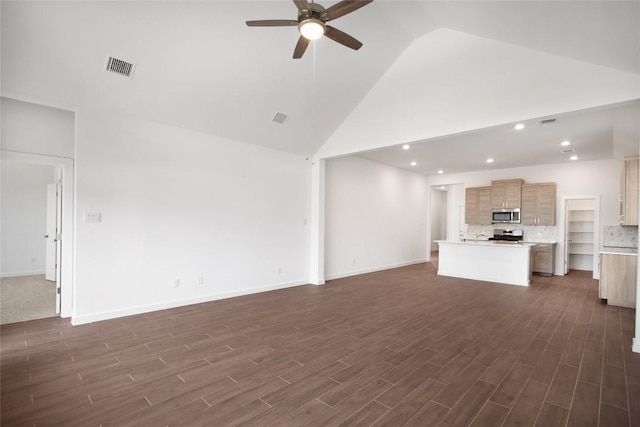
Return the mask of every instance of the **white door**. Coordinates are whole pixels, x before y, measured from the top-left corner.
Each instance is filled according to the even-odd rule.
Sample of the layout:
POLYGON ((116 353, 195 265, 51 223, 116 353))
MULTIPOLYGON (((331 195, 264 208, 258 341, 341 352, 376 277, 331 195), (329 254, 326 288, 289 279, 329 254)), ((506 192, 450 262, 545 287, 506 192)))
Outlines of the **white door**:
POLYGON ((57 184, 47 184, 47 199, 46 222, 46 232, 45 236, 46 242, 45 271, 45 278, 49 281, 56 281, 56 264, 57 232, 56 228, 57 222, 57 184))
MULTIPOLYGON (((56 246, 55 269, 56 293, 56 314, 60 314, 61 310, 61 290, 62 276, 60 267, 62 264, 62 237, 61 233, 62 227, 62 192, 63 190, 61 178, 56 185, 56 235, 55 242, 56 246)), ((63 173, 60 169, 59 174, 63 173)))
POLYGON ((61 237, 60 233, 62 221, 62 186, 59 184, 47 184, 47 191, 46 235, 44 236, 46 240, 45 273, 46 280, 56 282, 56 314, 60 314, 61 300, 61 272, 59 267, 61 264, 61 237))

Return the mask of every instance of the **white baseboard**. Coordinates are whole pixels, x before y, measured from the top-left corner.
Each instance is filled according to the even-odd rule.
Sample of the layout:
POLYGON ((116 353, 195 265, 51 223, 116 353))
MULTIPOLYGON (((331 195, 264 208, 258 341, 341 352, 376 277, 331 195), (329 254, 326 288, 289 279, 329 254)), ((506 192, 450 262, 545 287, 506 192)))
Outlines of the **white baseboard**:
POLYGON ((640 338, 636 337, 637 338, 633 338, 632 349, 632 351, 636 353, 640 353, 640 338))
POLYGON ((43 275, 46 273, 45 270, 38 270, 34 271, 12 272, 4 272, 0 273, 0 278, 20 277, 36 275, 43 275))
POLYGON ((386 270, 396 268, 427 262, 429 261, 425 258, 420 258, 422 259, 415 260, 383 266, 375 267, 347 272, 332 274, 325 276, 325 280, 332 280, 363 274, 386 270))
POLYGON ((72 315, 71 321, 72 325, 78 325, 127 316, 168 309, 207 302, 263 292, 304 285, 309 282, 304 281, 294 282, 270 285, 260 287, 245 289, 238 291, 221 293, 179 300, 169 301, 162 303, 143 306, 132 307, 120 310, 81 315, 72 315))

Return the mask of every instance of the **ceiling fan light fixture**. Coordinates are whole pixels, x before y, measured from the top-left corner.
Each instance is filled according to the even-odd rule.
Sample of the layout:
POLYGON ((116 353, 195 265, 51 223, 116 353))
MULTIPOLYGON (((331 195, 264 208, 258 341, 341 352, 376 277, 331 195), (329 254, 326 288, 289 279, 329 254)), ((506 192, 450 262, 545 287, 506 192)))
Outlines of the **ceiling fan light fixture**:
POLYGON ((325 24, 321 21, 315 18, 309 18, 302 21, 298 26, 300 34, 304 37, 309 40, 316 40, 323 36, 325 32, 325 24))

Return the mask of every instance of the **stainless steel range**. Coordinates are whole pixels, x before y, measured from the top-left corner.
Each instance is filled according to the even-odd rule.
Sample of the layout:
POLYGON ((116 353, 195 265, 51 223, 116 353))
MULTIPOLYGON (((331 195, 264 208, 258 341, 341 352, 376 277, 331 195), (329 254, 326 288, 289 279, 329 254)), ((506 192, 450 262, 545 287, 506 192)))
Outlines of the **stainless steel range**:
POLYGON ((523 229, 494 229, 494 236, 488 239, 501 243, 520 243, 523 239, 523 229))

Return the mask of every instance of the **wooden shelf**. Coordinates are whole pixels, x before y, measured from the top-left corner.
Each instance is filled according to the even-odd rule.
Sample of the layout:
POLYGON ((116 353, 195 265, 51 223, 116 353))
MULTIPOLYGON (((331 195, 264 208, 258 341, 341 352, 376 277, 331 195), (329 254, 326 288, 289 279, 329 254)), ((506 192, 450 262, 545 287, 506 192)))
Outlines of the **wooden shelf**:
POLYGON ((569 256, 568 265, 570 269, 593 271, 594 241, 594 224, 595 210, 570 210, 569 215, 568 230, 571 241, 569 242, 568 253, 569 256))

